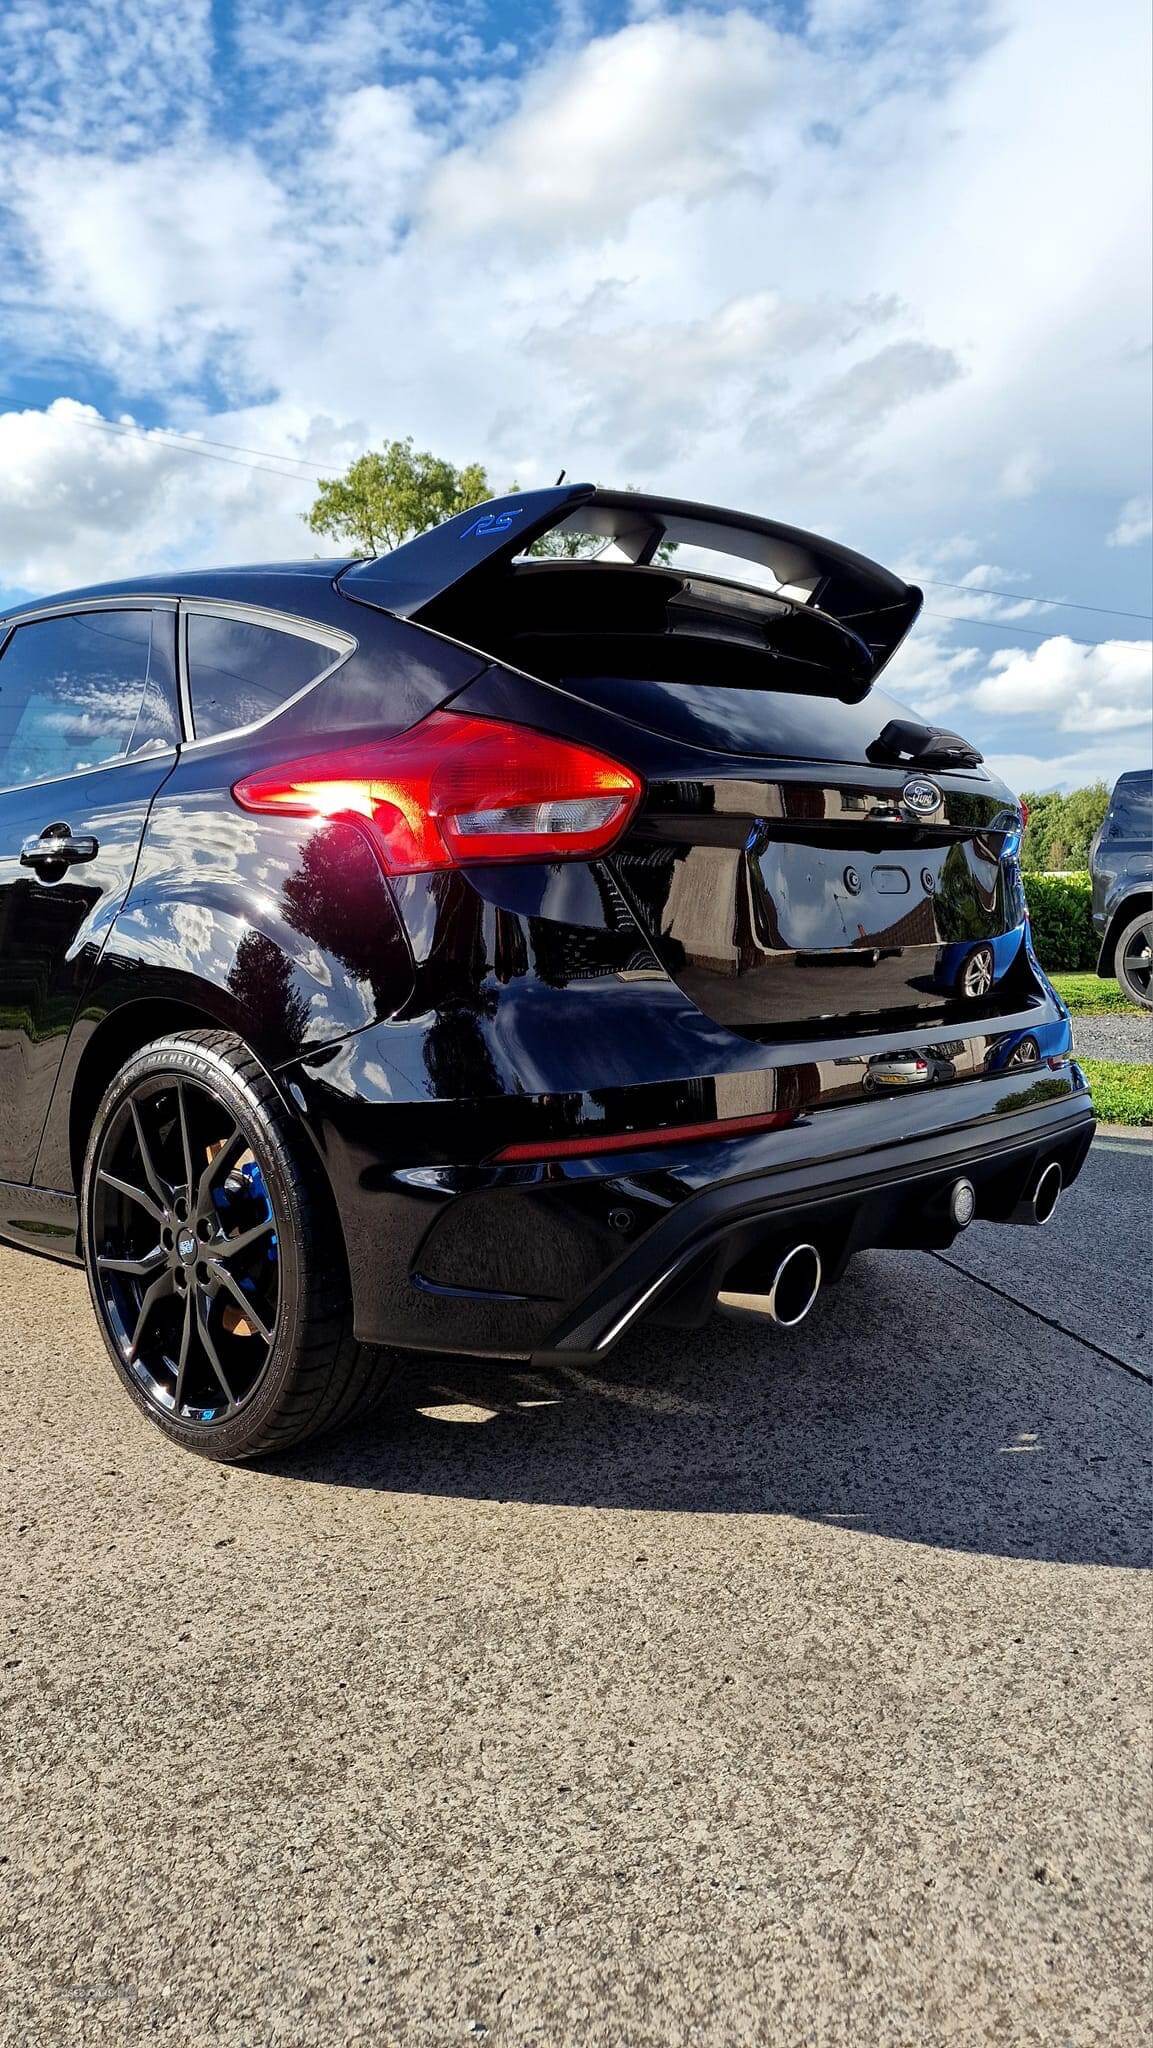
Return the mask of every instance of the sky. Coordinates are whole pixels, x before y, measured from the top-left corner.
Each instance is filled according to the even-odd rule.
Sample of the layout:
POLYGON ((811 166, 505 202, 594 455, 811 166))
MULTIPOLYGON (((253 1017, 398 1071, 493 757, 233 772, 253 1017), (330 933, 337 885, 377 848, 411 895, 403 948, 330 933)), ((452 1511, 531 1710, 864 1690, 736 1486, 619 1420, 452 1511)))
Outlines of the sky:
POLYGON ((1015 789, 1069 788, 1150 760, 1151 489, 1148 7, 1139 0, 874 0, 679 5, 650 0, 93 0, 0 0, 0 601, 144 571, 315 554, 303 519, 318 481, 382 438, 405 435, 458 463, 482 460, 497 490, 581 477, 734 506, 833 535, 925 585, 925 611, 886 679, 895 695, 975 741, 1015 789))

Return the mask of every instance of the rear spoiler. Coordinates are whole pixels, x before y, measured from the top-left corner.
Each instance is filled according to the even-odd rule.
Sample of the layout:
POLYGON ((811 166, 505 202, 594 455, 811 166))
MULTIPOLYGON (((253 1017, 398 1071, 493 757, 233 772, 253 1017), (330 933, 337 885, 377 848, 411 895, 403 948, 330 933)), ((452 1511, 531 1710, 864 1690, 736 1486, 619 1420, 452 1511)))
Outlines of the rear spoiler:
POLYGON ((796 611, 816 615, 854 645, 854 665, 865 690, 900 644, 919 613, 923 593, 874 562, 840 544, 787 525, 730 510, 636 492, 603 490, 588 484, 572 484, 496 498, 446 521, 383 557, 353 565, 338 579, 345 594, 415 622, 451 591, 454 611, 471 595, 487 597, 501 575, 547 533, 589 534, 605 540, 603 560, 643 567, 654 565, 661 546, 669 543, 747 561, 769 571, 779 597, 796 611))

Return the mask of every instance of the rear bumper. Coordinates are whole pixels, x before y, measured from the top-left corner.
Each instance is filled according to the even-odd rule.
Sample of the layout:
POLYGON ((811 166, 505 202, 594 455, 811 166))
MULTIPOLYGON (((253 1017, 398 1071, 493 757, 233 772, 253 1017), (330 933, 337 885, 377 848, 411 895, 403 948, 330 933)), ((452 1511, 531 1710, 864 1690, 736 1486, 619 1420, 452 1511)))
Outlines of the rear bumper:
POLYGON ((826 1276, 835 1280, 854 1253, 865 1248, 944 1248, 957 1234, 948 1211, 948 1194, 962 1175, 975 1185, 977 1217, 1006 1222, 1044 1166, 1056 1159, 1068 1185, 1081 1171, 1096 1124, 1085 1094, 1075 1097, 1025 1108, 994 1133, 963 1127, 861 1152, 814 1159, 714 1187, 691 1197, 654 1229, 632 1257, 621 1261, 555 1329, 535 1357, 589 1362, 609 1350, 633 1323, 646 1316, 683 1326, 703 1319, 722 1287, 744 1284, 753 1290, 787 1243, 803 1239, 819 1246, 826 1276))
POLYGON ((492 1357, 578 1361, 599 1358, 642 1316, 683 1328, 704 1321, 721 1286, 754 1288, 772 1250, 801 1235, 819 1244, 826 1274, 835 1279, 853 1252, 868 1247, 943 1246, 957 1233, 947 1210, 948 1191, 961 1174, 974 1183, 978 1217, 1006 1221, 1043 1165, 1057 1158, 1069 1183, 1079 1172, 1096 1126, 1083 1075, 1073 1062, 1052 1071, 1042 1061, 1025 1070, 816 1110, 786 1128, 607 1155, 527 1166, 396 1164, 396 1144, 413 1158, 418 1125, 435 1106, 375 1109, 297 1094, 337 1189, 353 1286, 356 1333, 363 1341, 492 1357))

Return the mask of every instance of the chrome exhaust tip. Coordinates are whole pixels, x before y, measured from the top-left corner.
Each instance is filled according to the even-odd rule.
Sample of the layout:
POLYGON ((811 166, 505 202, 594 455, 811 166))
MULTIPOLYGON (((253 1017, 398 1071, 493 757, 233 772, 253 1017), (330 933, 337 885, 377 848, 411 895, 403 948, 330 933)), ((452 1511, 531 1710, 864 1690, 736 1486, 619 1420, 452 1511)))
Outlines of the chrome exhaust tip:
POLYGON ((810 1243, 798 1243, 784 1252, 773 1269, 768 1292, 723 1290, 717 1295, 718 1306, 739 1316, 766 1317, 780 1327, 791 1328, 800 1324, 810 1312, 820 1291, 823 1271, 819 1251, 810 1243))
POLYGON ((1055 1159, 1042 1168, 1029 1191, 1012 1212, 1010 1221, 1019 1225, 1037 1227, 1047 1224, 1055 1210, 1063 1190, 1064 1180, 1061 1166, 1055 1159))
POLYGON ((812 1244, 803 1243, 794 1246, 783 1255, 774 1272, 767 1303, 767 1313, 780 1327, 793 1328, 805 1319, 814 1305, 821 1287, 823 1269, 819 1252, 812 1244))
POLYGON ((1063 1173, 1058 1161, 1051 1161, 1039 1176, 1032 1192, 1032 1205, 1034 1221, 1038 1225, 1043 1225, 1049 1221, 1055 1210, 1063 1189, 1063 1173))

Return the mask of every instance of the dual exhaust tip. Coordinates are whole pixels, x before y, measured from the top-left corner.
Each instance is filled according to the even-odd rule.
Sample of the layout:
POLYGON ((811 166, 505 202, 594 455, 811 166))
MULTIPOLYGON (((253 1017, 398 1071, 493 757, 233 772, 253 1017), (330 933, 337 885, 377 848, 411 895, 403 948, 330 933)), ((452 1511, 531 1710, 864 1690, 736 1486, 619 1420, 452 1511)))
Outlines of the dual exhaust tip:
POLYGON ((782 1328, 793 1328, 805 1320, 817 1300, 821 1288, 823 1273, 821 1257, 816 1247, 809 1243, 796 1243, 782 1252, 768 1274, 768 1291, 721 1291, 717 1297, 720 1308, 739 1315, 767 1319, 782 1328))
MULTIPOLYGON (((768 1289, 764 1292, 722 1290, 717 1297, 720 1308, 766 1318, 781 1328, 794 1328, 806 1319, 816 1302, 822 1286, 823 1270, 820 1253, 812 1243, 798 1242, 783 1251, 770 1271, 768 1289)), ((1063 1191, 1064 1180, 1061 1165, 1053 1159, 1038 1171, 1029 1189, 1008 1219, 1015 1224, 1038 1227, 1050 1221, 1063 1191)), ((962 1230, 976 1217, 976 1193, 970 1181, 960 1177, 950 1189, 949 1206, 952 1221, 962 1230)))
POLYGON ((1050 1220, 1058 1204, 1064 1185, 1062 1168, 1056 1160, 1052 1160, 1038 1173, 1030 1189, 1014 1209, 1009 1220, 1017 1225, 1042 1226, 1050 1220))

